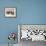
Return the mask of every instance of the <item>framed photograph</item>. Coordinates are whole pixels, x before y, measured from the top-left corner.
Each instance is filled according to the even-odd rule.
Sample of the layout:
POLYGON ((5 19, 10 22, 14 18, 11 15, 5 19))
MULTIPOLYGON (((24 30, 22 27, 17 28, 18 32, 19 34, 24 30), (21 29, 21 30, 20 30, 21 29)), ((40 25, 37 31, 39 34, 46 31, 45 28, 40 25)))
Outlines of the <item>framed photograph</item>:
POLYGON ((5 17, 16 17, 16 8, 5 8, 5 17))

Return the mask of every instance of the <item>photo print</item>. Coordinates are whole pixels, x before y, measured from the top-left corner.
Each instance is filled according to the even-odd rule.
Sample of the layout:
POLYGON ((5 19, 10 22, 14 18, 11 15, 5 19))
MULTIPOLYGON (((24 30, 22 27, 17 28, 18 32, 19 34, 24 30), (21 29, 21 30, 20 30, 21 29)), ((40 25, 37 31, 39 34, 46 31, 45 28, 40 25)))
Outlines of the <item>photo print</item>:
POLYGON ((16 8, 5 8, 5 16, 8 17, 16 17, 16 8))

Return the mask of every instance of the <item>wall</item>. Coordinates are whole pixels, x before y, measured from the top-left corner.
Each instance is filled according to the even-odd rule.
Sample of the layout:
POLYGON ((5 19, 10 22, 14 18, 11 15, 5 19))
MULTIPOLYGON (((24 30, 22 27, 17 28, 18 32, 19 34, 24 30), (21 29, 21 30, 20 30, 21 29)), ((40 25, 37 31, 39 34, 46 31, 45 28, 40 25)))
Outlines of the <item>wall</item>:
MULTIPOLYGON (((17 33, 18 32, 17 27, 18 24, 46 24, 46 0, 0 0, 0 44, 5 44, 6 43, 7 45, 8 41, 7 37, 9 33, 10 32, 16 32, 17 33), (6 18, 4 15, 4 8, 6 7, 16 7, 17 9, 17 17, 15 18, 6 18)), ((17 42, 17 41, 16 40, 16 42, 17 42)))
POLYGON ((46 24, 46 0, 23 0, 22 3, 22 12, 21 23, 26 24, 46 24))
MULTIPOLYGON (((21 15, 21 8, 20 1, 16 0, 0 0, 0 44, 5 44, 6 42, 6 45, 9 41, 8 40, 8 34, 11 32, 16 32, 16 34, 18 34, 17 31, 18 32, 17 28, 17 24, 20 23, 21 15), (4 9, 7 7, 16 7, 17 13, 17 17, 15 18, 6 18, 4 15, 4 9)), ((17 43, 17 41, 18 43, 17 38, 15 42, 17 43)))

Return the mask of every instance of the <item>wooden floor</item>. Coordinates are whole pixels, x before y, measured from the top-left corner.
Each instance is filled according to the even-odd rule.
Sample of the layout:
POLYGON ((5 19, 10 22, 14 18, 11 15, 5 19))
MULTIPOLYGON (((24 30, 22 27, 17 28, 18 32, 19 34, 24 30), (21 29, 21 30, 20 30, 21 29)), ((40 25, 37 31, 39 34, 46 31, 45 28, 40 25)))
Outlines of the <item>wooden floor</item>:
MULTIPOLYGON (((31 40, 25 41, 26 40, 21 40, 19 44, 15 44, 14 46, 46 46, 46 42, 41 41, 37 41, 33 42, 31 40)), ((8 46, 8 44, 0 44, 0 46, 8 46)), ((10 44, 10 46, 11 46, 11 45, 10 44)))
POLYGON ((46 46, 46 42, 42 41, 36 41, 32 42, 31 40, 26 41, 22 40, 21 39, 20 46, 46 46))

